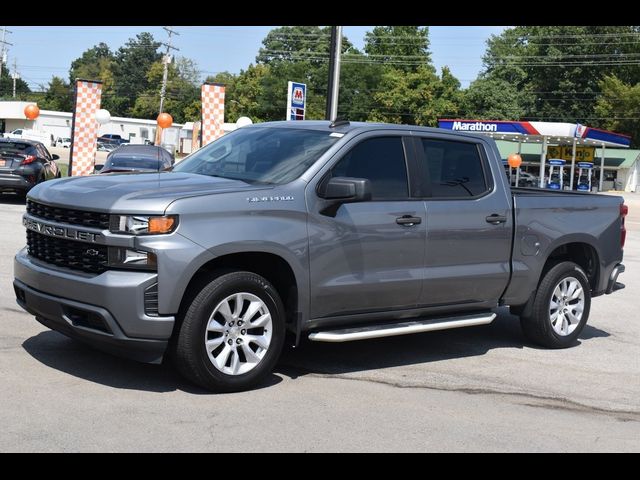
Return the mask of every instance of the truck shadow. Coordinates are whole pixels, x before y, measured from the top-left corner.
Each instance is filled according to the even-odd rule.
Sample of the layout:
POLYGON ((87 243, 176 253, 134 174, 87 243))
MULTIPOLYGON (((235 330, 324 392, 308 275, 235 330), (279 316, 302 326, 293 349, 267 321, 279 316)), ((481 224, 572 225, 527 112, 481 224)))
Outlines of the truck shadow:
MULTIPOLYGON (((75 340, 69 338, 55 331, 48 330, 39 333, 23 342, 22 346, 28 354, 46 366, 87 381, 119 389, 138 390, 158 393, 180 391, 195 395, 210 394, 210 392, 194 385, 181 377, 169 362, 159 365, 145 364, 117 357, 104 353, 75 340)), ((283 380, 280 376, 273 374, 257 389, 273 386, 283 380)))
MULTIPOLYGON (((307 374, 341 374, 418 364, 425 364, 459 358, 481 356, 494 349, 504 348, 517 349, 528 348, 543 349, 525 338, 522 332, 517 318, 509 314, 507 308, 500 308, 498 312, 498 317, 489 325, 431 332, 418 334, 344 343, 325 343, 306 341, 297 349, 289 349, 283 354, 277 372, 295 378, 307 374)), ((600 337, 607 337, 611 334, 587 324, 579 338, 579 342, 600 337)))
MULTIPOLYGON (((339 374, 418 364, 425 364, 459 358, 482 355, 495 348, 538 348, 523 337, 517 319, 503 310, 491 325, 339 344, 306 342, 296 349, 286 349, 275 371, 259 388, 268 388, 280 383, 283 376, 294 380, 307 374, 339 374)), ((171 364, 155 365, 142 364, 103 353, 53 331, 46 330, 28 339, 22 344, 25 351, 42 364, 81 379, 115 388, 156 392, 169 392, 177 390, 197 395, 210 393, 182 379, 171 364)), ((607 332, 588 325, 580 336, 580 341, 609 336, 607 332)))

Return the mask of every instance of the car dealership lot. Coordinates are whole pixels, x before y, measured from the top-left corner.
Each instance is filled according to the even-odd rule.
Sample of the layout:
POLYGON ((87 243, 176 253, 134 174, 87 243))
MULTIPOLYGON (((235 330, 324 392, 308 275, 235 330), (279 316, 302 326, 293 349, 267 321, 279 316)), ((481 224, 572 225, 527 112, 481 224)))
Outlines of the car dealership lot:
POLYGON ((306 344, 285 354, 269 383, 252 392, 221 395, 209 394, 183 381, 170 367, 143 365, 102 354, 43 327, 15 304, 12 286, 12 256, 24 243, 24 231, 20 221, 25 204, 10 195, 0 196, 0 373, 2 379, 0 451, 336 451, 590 451, 640 451, 640 325, 636 317, 640 291, 640 194, 625 194, 630 210, 624 262, 628 271, 619 278, 628 288, 615 294, 594 299, 590 320, 577 348, 552 351, 537 348, 523 339, 517 321, 502 310, 493 325, 344 344, 306 344))

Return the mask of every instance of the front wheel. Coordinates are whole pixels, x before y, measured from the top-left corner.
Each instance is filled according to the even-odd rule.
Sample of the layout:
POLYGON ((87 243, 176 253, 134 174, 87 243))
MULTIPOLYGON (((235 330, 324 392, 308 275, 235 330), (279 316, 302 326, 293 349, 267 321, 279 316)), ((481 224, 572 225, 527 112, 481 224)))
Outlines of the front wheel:
POLYGON ((566 348, 574 345, 577 339, 587 322, 590 310, 591 297, 589 282, 585 273, 581 267, 573 262, 566 261, 557 264, 546 272, 537 290, 530 316, 521 318, 521 325, 525 336, 536 343, 549 348, 566 348))
POLYGON ((176 344, 176 361, 178 369, 186 378, 211 391, 226 392, 246 390, 263 380, 273 369, 281 353, 285 337, 284 308, 276 290, 265 278, 250 272, 233 272, 218 277, 205 286, 196 296, 184 313, 176 344))

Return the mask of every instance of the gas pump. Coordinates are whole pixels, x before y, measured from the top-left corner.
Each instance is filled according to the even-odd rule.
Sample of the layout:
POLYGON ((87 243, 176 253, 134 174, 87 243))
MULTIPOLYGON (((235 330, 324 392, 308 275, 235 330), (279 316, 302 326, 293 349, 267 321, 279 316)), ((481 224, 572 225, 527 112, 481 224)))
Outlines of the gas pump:
POLYGON ((566 163, 566 161, 561 159, 548 159, 549 170, 549 174, 548 179, 547 188, 557 190, 563 190, 563 180, 564 166, 566 163), (554 173, 555 167, 558 167, 558 173, 554 173))
POLYGON ((579 162, 578 165, 579 168, 577 190, 580 191, 591 191, 591 179, 592 175, 593 164, 589 162, 579 162))

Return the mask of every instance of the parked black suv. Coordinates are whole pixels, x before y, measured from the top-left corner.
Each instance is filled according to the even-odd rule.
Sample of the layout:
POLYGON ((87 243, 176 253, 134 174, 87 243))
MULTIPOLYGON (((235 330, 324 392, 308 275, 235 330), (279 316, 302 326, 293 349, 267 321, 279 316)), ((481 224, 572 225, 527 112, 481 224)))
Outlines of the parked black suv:
POLYGON ((35 185, 46 180, 54 178, 60 178, 61 174, 55 160, 59 159, 59 155, 51 155, 47 149, 41 142, 30 140, 21 140, 0 138, 0 192, 12 192, 24 194, 35 185))

